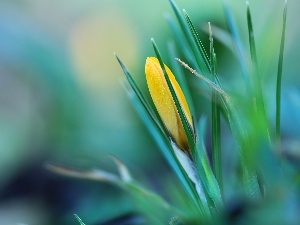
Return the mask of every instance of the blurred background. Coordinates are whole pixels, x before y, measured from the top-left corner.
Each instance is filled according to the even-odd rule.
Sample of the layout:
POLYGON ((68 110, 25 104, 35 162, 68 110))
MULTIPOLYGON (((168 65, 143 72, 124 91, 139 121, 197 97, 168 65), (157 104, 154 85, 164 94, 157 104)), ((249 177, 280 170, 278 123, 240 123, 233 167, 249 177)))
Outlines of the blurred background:
MULTIPOLYGON (((138 180, 168 199, 167 187, 178 184, 168 165, 163 158, 131 104, 122 85, 124 75, 114 55, 115 52, 128 67, 145 93, 147 93, 144 75, 145 58, 154 54, 149 38, 155 39, 163 54, 167 56, 167 42, 173 40, 172 33, 165 18, 166 14, 174 16, 167 0, 142 1, 138 0, 55 0, 51 1, 17 0, 10 1, 1 0, 0 6, 0 224, 78 224, 73 215, 76 212, 86 224, 98 224, 122 216, 139 215, 139 206, 129 194, 109 184, 78 180, 53 174, 45 169, 44 164, 50 162, 78 169, 100 168, 110 171, 116 171, 108 154, 113 154, 122 160, 129 168, 138 180)), ((259 57, 264 63, 260 65, 270 123, 274 121, 275 86, 283 6, 283 0, 250 0, 259 57)), ((284 138, 291 141, 299 138, 300 131, 299 62, 300 55, 298 15, 300 4, 298 0, 288 0, 288 10, 286 44, 283 74, 283 113, 282 126, 284 138)), ((227 30, 221 0, 177 0, 179 7, 186 9, 199 30, 202 39, 207 43, 207 37, 203 29, 207 28, 208 21, 215 25, 227 30)), ((240 77, 240 69, 234 56, 224 47, 217 43, 217 53, 221 80, 231 79, 233 86, 240 77)), ((246 10, 245 1, 228 0, 246 49, 247 45, 246 10)))

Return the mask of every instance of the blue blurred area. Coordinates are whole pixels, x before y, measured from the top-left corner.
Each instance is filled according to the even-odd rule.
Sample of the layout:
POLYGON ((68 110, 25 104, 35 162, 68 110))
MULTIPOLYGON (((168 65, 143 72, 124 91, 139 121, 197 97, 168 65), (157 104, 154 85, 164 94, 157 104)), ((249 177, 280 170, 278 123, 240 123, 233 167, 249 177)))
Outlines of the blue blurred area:
POLYGON ((1 148, 0 167, 0 210, 1 224, 77 224, 73 213, 78 213, 86 223, 91 224, 137 211, 134 201, 124 192, 109 185, 93 182, 88 182, 61 177, 46 170, 43 165, 48 162, 53 162, 79 169, 88 169, 96 167, 114 170, 108 154, 114 154, 138 170, 152 159, 162 161, 159 154, 131 106, 121 85, 123 74, 113 54, 117 52, 131 68, 141 62, 140 55, 145 54, 140 42, 145 33, 138 30, 144 24, 137 20, 141 15, 140 11, 130 12, 136 1, 129 4, 122 1, 96 1, 87 3, 86 1, 43 2, 29 1, 1 2, 0 43, 0 84, 1 88, 0 103, 0 144, 1 148))
MULTIPOLYGON (((0 224, 77 224, 73 214, 77 213, 87 224, 96 224, 127 213, 138 212, 138 207, 131 197, 111 185, 61 177, 44 169, 45 162, 54 162, 62 165, 86 169, 97 167, 115 171, 107 154, 112 154, 123 160, 138 178, 144 181, 159 192, 163 192, 163 183, 174 178, 156 146, 131 105, 122 86, 123 74, 115 58, 114 53, 121 57, 146 92, 143 67, 146 56, 153 55, 150 38, 154 37, 165 54, 167 41, 173 38, 163 13, 172 13, 167 0, 143 1, 136 0, 88 1, 81 0, 47 1, 23 0, 25 1, 0 1, 0 219, 0 224)), ((283 124, 283 130, 286 136, 300 137, 300 116, 296 112, 299 108, 299 87, 300 83, 298 63, 299 55, 299 30, 296 18, 300 4, 295 0, 290 2, 287 29, 287 41, 284 65, 283 124)), ((257 32, 257 44, 260 56, 271 63, 261 65, 266 87, 265 92, 268 100, 270 118, 273 119, 274 96, 269 91, 274 89, 279 38, 278 24, 281 20, 273 15, 281 15, 282 1, 249 1, 255 15, 253 23, 257 32), (264 35, 268 28, 273 37, 264 35), (271 3, 270 11, 266 10, 271 3)), ((208 21, 225 27, 221 1, 182 1, 177 0, 178 5, 187 10, 200 29, 208 21)), ((237 72, 235 60, 227 57, 226 52, 218 52, 221 73, 233 80, 237 72)), ((247 43, 244 1, 237 2, 232 0, 230 3, 243 37, 247 43)))

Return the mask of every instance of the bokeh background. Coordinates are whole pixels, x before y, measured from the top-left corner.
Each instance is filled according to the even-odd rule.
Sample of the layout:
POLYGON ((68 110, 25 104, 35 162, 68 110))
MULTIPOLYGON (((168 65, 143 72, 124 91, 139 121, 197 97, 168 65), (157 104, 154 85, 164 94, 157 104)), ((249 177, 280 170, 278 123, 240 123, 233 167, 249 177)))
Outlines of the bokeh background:
MULTIPOLYGON (((122 160, 129 168, 137 179, 170 201, 169 186, 180 189, 176 180, 131 104, 122 85, 124 76, 113 53, 117 53, 131 71, 145 93, 147 93, 144 75, 145 58, 154 54, 150 40, 153 36, 164 55, 167 55, 167 43, 173 40, 172 33, 165 18, 167 14, 174 16, 167 0, 142 1, 138 0, 55 0, 51 1, 19 0, 8 1, 2 0, 0 4, 0 224, 78 224, 73 214, 77 213, 87 224, 100 224, 108 220, 121 216, 139 212, 139 206, 133 198, 125 192, 109 184, 78 180, 53 174, 45 169, 45 163, 51 162, 78 169, 100 168, 111 171, 116 170, 108 154, 113 154, 122 160)), ((283 0, 250 0, 259 57, 264 90, 270 122, 273 125, 274 117, 275 85, 282 17, 283 0)), ((283 136, 287 141, 299 138, 300 130, 299 63, 300 55, 298 15, 300 4, 298 0, 288 0, 288 10, 286 44, 283 73, 283 136)), ((203 29, 207 28, 208 21, 227 30, 221 0, 176 0, 179 6, 186 9, 199 30, 202 39, 207 43, 207 37, 203 29)), ((220 77, 224 80, 231 79, 233 86, 238 84, 240 69, 232 53, 218 42, 217 49, 220 77)), ((246 13, 245 1, 228 0, 246 50, 248 46, 247 41, 246 13)))

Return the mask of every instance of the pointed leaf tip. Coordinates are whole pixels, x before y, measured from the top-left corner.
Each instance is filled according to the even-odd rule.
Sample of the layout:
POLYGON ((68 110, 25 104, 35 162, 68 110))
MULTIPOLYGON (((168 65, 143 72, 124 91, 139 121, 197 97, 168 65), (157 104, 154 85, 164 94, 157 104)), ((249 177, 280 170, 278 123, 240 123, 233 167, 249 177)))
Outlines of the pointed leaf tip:
POLYGON ((80 224, 81 225, 85 225, 82 220, 81 220, 77 214, 74 214, 74 215, 80 224))

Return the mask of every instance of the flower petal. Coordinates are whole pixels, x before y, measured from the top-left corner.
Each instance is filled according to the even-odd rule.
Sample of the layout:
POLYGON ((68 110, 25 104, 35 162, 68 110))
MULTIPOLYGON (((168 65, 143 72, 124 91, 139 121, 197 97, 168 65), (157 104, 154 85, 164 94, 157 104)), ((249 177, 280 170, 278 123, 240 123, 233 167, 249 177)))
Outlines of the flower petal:
MULTIPOLYGON (((172 137, 176 143, 182 150, 187 151, 189 150, 189 146, 187 136, 185 132, 173 98, 169 89, 166 81, 161 67, 157 58, 153 57, 148 57, 146 60, 145 70, 147 83, 152 99, 157 110, 164 124, 172 137)), ((192 119, 188 105, 183 93, 179 85, 170 69, 165 65, 166 72, 170 79, 175 92, 178 99, 185 115, 191 127, 192 127, 192 119)))

